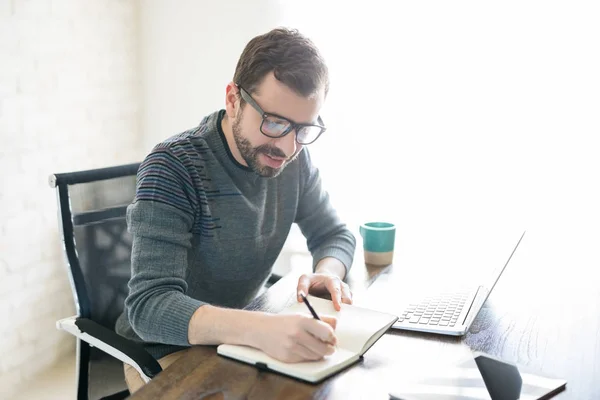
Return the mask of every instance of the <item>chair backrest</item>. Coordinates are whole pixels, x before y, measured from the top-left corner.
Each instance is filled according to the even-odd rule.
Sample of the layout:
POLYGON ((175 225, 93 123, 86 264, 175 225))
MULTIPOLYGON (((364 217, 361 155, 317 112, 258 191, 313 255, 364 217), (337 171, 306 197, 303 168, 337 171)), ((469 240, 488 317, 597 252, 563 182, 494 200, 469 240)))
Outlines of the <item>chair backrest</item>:
POLYGON ((136 175, 140 163, 131 164, 99 169, 51 175, 49 184, 57 190, 59 217, 59 224, 63 234, 64 247, 78 316, 91 319, 112 330, 116 320, 122 311, 128 291, 127 285, 131 272, 130 260, 131 252, 131 237, 127 230, 125 218, 127 206, 135 199, 136 175))

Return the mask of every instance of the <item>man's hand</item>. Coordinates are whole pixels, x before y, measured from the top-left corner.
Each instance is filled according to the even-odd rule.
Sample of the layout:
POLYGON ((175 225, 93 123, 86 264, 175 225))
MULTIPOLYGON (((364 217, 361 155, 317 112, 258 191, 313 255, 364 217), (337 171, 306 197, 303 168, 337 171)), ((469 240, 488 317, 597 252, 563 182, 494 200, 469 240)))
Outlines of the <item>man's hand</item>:
POLYGON ((191 318, 188 330, 188 340, 190 344, 217 345, 223 343, 243 345, 260 349, 272 357, 285 362, 296 362, 322 359, 326 355, 334 353, 337 339, 334 332, 337 322, 337 318, 324 315, 319 316, 321 320, 315 319, 306 312, 301 314, 274 314, 256 311, 221 308, 206 304, 198 308, 191 318))
POLYGON ((352 295, 350 289, 347 284, 342 281, 338 276, 328 273, 317 273, 309 275, 305 274, 299 278, 297 290, 297 297, 299 302, 303 302, 300 293, 311 293, 317 295, 327 293, 331 295, 335 310, 340 311, 342 303, 352 304, 352 295))
POLYGON ((337 321, 334 317, 320 316, 321 320, 317 320, 310 316, 302 315, 260 314, 259 329, 255 337, 255 346, 262 350, 270 356, 281 361, 286 362, 315 361, 333 353, 338 340, 334 333, 337 321))

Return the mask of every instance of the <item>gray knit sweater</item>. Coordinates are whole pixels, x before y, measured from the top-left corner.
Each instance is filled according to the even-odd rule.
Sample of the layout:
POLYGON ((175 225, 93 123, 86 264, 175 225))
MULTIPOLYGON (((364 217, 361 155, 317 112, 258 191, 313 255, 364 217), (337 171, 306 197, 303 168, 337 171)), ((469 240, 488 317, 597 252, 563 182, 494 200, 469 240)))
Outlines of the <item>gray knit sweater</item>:
POLYGON ((315 264, 327 255, 337 258, 349 269, 353 258, 355 238, 338 218, 321 184, 318 171, 312 164, 307 148, 275 178, 263 178, 233 159, 221 127, 224 110, 205 117, 197 128, 172 137, 154 148, 140 166, 137 177, 136 199, 127 209, 127 224, 133 238, 132 273, 124 312, 116 322, 116 331, 124 337, 143 344, 154 357, 159 358, 188 345, 188 324, 193 313, 204 304, 241 309, 253 300, 270 274, 272 267, 282 248, 293 223, 297 223, 306 238, 315 264))

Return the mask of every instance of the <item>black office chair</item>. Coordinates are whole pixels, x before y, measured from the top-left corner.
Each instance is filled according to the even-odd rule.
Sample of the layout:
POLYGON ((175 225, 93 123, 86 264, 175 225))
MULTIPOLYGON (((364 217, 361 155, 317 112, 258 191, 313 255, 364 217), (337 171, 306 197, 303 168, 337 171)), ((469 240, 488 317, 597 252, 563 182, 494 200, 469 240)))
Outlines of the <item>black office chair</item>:
POLYGON ((52 175, 49 184, 57 190, 59 213, 59 226, 62 232, 65 253, 78 316, 57 321, 57 327, 77 336, 77 399, 122 399, 129 395, 124 378, 123 361, 137 368, 144 380, 148 381, 162 370, 157 361, 138 344, 125 339, 114 332, 114 324, 123 309, 128 290, 127 284, 130 276, 131 237, 127 230, 125 218, 126 208, 132 201, 135 195, 136 175, 139 163, 114 167, 52 175))
MULTIPOLYGON (((128 291, 127 285, 131 272, 131 238, 125 222, 126 209, 135 197, 136 177, 139 163, 106 168, 50 175, 50 187, 56 188, 59 208, 59 224, 62 234, 70 281, 73 291, 77 315, 57 321, 57 328, 68 332, 77 337, 77 396, 78 400, 97 399, 123 399, 129 395, 123 373, 123 362, 132 365, 146 382, 163 370, 157 361, 140 345, 124 338, 114 332, 115 321, 122 312, 128 291)), ((281 277, 273 273, 264 286, 269 287, 281 277)))

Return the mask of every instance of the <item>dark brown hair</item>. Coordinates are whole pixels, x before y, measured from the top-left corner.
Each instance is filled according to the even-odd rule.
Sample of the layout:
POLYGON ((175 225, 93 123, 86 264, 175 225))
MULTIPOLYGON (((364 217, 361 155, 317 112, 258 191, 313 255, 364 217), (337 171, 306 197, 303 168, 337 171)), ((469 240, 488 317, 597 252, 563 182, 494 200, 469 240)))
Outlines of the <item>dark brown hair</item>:
POLYGON ((311 97, 323 87, 327 95, 329 85, 328 70, 324 60, 319 51, 312 41, 294 29, 276 28, 262 35, 253 38, 246 46, 241 55, 237 64, 234 76, 234 82, 242 87, 250 93, 254 93, 267 74, 272 71, 276 79, 303 97, 311 97))

